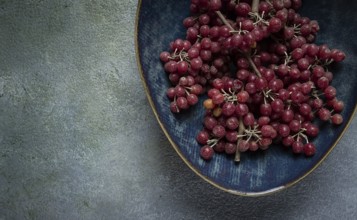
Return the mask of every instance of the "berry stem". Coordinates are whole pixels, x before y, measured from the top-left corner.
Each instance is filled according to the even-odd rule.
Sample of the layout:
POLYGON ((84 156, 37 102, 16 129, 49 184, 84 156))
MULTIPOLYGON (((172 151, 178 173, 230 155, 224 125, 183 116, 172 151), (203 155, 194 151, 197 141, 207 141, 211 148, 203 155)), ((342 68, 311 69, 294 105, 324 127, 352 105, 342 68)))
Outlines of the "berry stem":
POLYGON ((252 12, 255 13, 259 11, 259 2, 261 1, 257 0, 253 0, 252 5, 252 12))
POLYGON ((220 11, 216 11, 216 13, 225 25, 231 29, 231 31, 236 31, 229 23, 224 16, 220 11))
POLYGON ((255 73, 258 77, 261 77, 261 74, 253 61, 250 55, 249 54, 245 54, 246 59, 248 60, 250 65, 255 73))
POLYGON ((245 129, 245 127, 243 123, 243 119, 241 116, 239 119, 239 125, 238 136, 240 136, 237 141, 237 147, 235 155, 235 162, 240 162, 240 154, 239 147, 238 147, 241 140, 242 142, 242 136, 245 129))
MULTIPOLYGON (((245 55, 248 60, 250 64, 257 76, 261 77, 261 75, 259 71, 253 61, 250 55, 250 51, 248 55, 247 52, 245 55)), ((229 23, 224 16, 220 11, 216 11, 216 13, 225 25, 230 28, 231 31, 236 32, 236 31, 229 23)), ((254 5, 254 2, 258 2, 256 4, 258 3, 259 6, 259 0, 258 1, 254 0, 253 3, 254 5)))

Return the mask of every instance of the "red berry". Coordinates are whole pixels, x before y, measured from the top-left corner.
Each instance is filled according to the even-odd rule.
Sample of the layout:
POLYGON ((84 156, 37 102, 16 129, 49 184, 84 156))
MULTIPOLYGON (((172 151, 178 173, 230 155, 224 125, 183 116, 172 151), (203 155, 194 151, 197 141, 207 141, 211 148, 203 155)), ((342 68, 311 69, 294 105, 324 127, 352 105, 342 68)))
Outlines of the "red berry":
POLYGON ((240 152, 244 152, 248 150, 250 146, 249 147, 249 142, 245 140, 241 140, 238 145, 238 149, 240 152))
POLYGON ((203 159, 208 160, 212 159, 213 155, 214 155, 214 151, 210 146, 206 145, 202 147, 201 147, 200 151, 200 155, 203 159))
POLYGON ((234 130, 238 128, 239 124, 239 119, 238 121, 237 117, 231 116, 233 117, 229 117, 226 121, 226 127, 231 130, 234 130))
POLYGON ((217 144, 213 146, 214 151, 220 153, 225 151, 225 146, 226 142, 225 141, 221 139, 222 140, 219 140, 217 144))
POLYGON ((274 17, 270 19, 269 22, 268 29, 271 33, 275 33, 281 30, 282 26, 282 23, 280 19, 275 17, 274 17))
POLYGON ((224 95, 220 93, 217 94, 212 97, 212 100, 215 105, 219 105, 223 103, 225 100, 224 95))
POLYGON ((225 153, 228 154, 232 154, 236 153, 237 148, 236 144, 230 143, 231 142, 226 142, 225 147, 225 153))
POLYGON ((224 137, 226 135, 226 131, 224 127, 221 125, 217 125, 212 129, 212 133, 215 137, 220 138, 224 137))
POLYGON ((308 156, 313 156, 316 152, 316 148, 314 144, 312 143, 308 143, 304 145, 303 150, 305 155, 308 156))
POLYGON ((207 131, 200 131, 196 137, 197 142, 204 145, 207 144, 208 138, 209 140, 209 135, 207 131))
POLYGON ((303 143, 299 141, 295 141, 294 143, 293 141, 292 148, 292 149, 295 154, 299 154, 303 152, 304 151, 304 147, 303 143))
POLYGON ((237 101, 241 103, 246 103, 248 101, 249 97, 249 93, 245 91, 242 91, 238 93, 237 96, 237 101))
POLYGON ((343 117, 339 114, 335 114, 331 116, 331 122, 335 125, 339 125, 343 123, 343 117))

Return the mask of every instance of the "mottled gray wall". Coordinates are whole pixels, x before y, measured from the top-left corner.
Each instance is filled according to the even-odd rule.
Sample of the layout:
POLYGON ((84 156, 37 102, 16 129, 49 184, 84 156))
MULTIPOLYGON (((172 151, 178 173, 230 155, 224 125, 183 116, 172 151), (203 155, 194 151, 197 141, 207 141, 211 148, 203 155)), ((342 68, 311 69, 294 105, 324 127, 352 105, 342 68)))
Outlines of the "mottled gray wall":
POLYGON ((255 198, 247 198, 230 195, 215 188, 197 177, 178 157, 161 131, 148 104, 137 69, 134 48, 134 23, 137 3, 133 0, 26 0, 0 0, 0 219, 231 219, 357 219, 357 157, 356 118, 342 140, 326 161, 315 171, 301 182, 289 189, 270 196, 255 198))

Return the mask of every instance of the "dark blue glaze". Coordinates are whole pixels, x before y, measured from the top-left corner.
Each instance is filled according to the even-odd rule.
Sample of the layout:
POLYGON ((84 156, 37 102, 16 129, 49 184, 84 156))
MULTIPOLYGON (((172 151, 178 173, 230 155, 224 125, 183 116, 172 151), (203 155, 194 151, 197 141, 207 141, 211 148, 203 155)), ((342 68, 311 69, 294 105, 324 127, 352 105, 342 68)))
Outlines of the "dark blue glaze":
POLYGON ((345 102, 345 109, 342 114, 345 119, 344 124, 338 127, 327 125, 322 127, 320 135, 313 142, 317 145, 318 151, 311 159, 304 156, 296 156, 279 146, 274 146, 265 152, 253 153, 243 153, 240 164, 234 164, 233 158, 216 154, 210 162, 206 162, 200 158, 199 153, 200 146, 195 141, 196 134, 202 127, 203 110, 201 103, 187 112, 178 116, 172 114, 169 109, 169 101, 164 93, 170 84, 159 59, 160 52, 168 49, 169 42, 175 39, 185 37, 185 30, 182 25, 182 21, 188 14, 189 0, 142 0, 139 6, 137 25, 137 42, 138 60, 146 86, 161 124, 176 148, 192 168, 212 183, 234 193, 243 194, 265 193, 283 188, 301 178, 314 169, 317 165, 335 145, 352 116, 356 105, 357 89, 357 65, 356 61, 357 49, 357 18, 355 14, 357 7, 357 1, 349 1, 345 0, 337 1, 331 0, 311 1, 303 1, 304 5, 300 13, 305 16, 318 20, 321 28, 317 41, 318 44, 326 43, 332 48, 339 48, 346 52, 347 57, 344 62, 333 69, 334 77, 333 85, 338 89, 338 97, 345 102))

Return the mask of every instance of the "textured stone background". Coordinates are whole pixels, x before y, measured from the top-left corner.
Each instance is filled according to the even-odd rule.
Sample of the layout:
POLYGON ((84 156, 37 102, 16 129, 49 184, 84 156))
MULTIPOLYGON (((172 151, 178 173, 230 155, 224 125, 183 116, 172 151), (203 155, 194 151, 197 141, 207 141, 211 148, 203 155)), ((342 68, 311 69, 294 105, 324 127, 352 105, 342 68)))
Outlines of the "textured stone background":
POLYGON ((284 191, 268 196, 256 198, 237 197, 218 190, 195 175, 179 158, 161 131, 148 104, 137 69, 134 48, 134 22, 137 2, 133 0, 0 0, 0 219, 240 219, 357 219, 357 138, 355 134, 357 127, 357 117, 336 148, 320 167, 298 184, 284 191))

